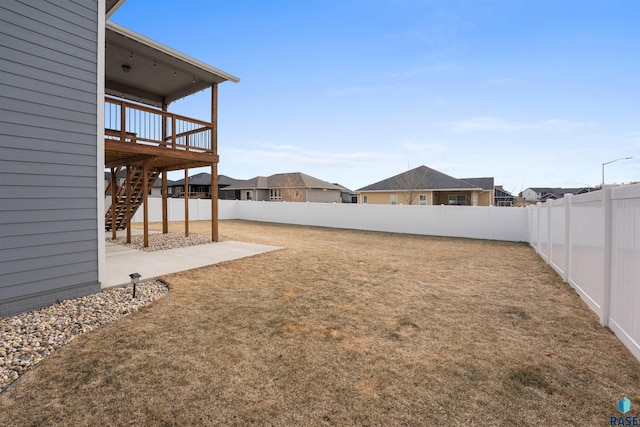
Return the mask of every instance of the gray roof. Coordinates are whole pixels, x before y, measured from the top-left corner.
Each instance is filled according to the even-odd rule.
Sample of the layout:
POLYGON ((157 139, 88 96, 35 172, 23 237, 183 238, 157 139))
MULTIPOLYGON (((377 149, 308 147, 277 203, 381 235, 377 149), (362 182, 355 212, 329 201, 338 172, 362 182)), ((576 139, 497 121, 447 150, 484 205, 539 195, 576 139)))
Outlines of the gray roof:
MULTIPOLYGON (((154 183, 152 186, 154 188, 162 188, 162 180, 160 176, 154 183)), ((167 179, 167 187, 170 187, 174 185, 174 181, 167 179)))
POLYGON ((527 189, 540 194, 543 199, 555 198, 555 199, 564 197, 565 194, 572 194, 576 195, 581 194, 592 191, 593 189, 589 187, 573 188, 561 188, 539 187, 531 187, 527 189))
POLYGON ((342 185, 338 183, 333 183, 333 184, 341 189, 341 192, 346 193, 353 193, 353 191, 342 185))
MULTIPOLYGON (((125 179, 126 177, 126 169, 122 169, 117 175, 117 179, 125 179)), ((162 186, 162 181, 159 177, 154 183, 151 187, 157 188, 161 188, 162 186)), ((110 181, 111 177, 111 172, 106 172, 104 173, 105 179, 105 181, 110 181)), ((176 185, 174 181, 168 179, 167 182, 167 186, 171 186, 176 185)))
POLYGON ((449 189, 454 190, 475 189, 482 188, 465 181, 455 178, 433 169, 423 166, 416 168, 359 189, 358 192, 367 191, 374 191, 413 190, 442 190, 449 189))
POLYGON ((461 178, 459 179, 484 190, 489 191, 494 190, 495 186, 494 185, 494 177, 483 177, 479 178, 461 178))
MULTIPOLYGON (((201 186, 211 185, 211 174, 204 172, 189 177, 189 185, 203 185, 201 186)), ((226 187, 242 181, 229 177, 225 175, 219 174, 218 177, 218 187, 222 186, 226 187)), ((174 186, 184 185, 184 179, 176 181, 172 181, 174 186)))
POLYGON ((237 182, 237 183, 225 188, 229 190, 256 189, 287 188, 306 188, 321 189, 340 190, 342 189, 338 186, 300 172, 286 173, 272 175, 268 177, 258 176, 251 179, 237 182))
MULTIPOLYGON (((116 178, 122 178, 122 179, 126 178, 126 169, 123 168, 116 176, 116 178)), ((104 177, 106 181, 109 181, 111 178, 111 172, 109 171, 105 171, 104 173, 104 177)))
MULTIPOLYGON (((189 185, 211 185, 211 174, 207 173, 200 173, 189 177, 189 185)), ((183 185, 185 181, 183 177, 183 179, 172 182, 174 186, 183 185)))
POLYGON ((242 180, 235 179, 225 175, 219 174, 218 177, 218 185, 227 187, 233 185, 237 183, 242 182, 242 180))

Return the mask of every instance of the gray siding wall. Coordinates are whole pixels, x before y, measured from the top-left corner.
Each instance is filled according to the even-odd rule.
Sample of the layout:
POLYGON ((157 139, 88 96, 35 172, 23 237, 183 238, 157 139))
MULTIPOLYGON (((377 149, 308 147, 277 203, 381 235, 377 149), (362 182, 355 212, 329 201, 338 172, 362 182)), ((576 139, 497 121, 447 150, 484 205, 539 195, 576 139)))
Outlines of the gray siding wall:
POLYGON ((98 272, 97 196, 97 72, 98 0, 59 0, 55 2, 2 0, 0 8, 0 317, 49 305, 59 299, 71 298, 99 291, 98 272))

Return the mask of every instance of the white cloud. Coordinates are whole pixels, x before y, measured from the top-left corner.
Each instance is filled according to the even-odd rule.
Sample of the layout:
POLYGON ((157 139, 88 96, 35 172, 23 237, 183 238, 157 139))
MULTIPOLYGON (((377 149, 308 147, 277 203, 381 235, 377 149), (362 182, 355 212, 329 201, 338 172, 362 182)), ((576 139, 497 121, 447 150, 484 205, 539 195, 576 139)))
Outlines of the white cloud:
POLYGON ((542 121, 530 122, 516 122, 497 117, 483 116, 479 116, 452 122, 449 125, 449 130, 453 132, 474 132, 478 131, 491 132, 503 132, 523 130, 541 130, 566 131, 593 126, 596 122, 585 122, 573 121, 565 119, 551 119, 542 121))
POLYGON ((579 128, 583 128, 593 126, 596 122, 582 122, 574 121, 563 119, 552 119, 537 123, 533 123, 531 127, 537 127, 545 129, 556 130, 573 130, 579 128))
POLYGON ((385 155, 381 153, 365 152, 358 151, 350 152, 335 152, 315 150, 289 145, 275 145, 261 144, 262 148, 251 149, 237 148, 232 147, 225 150, 222 154, 226 157, 227 161, 232 161, 236 163, 259 165, 271 164, 273 166, 277 166, 283 170, 289 168, 294 164, 296 168, 300 165, 329 166, 344 166, 354 163, 367 163, 373 161, 385 159, 385 155))

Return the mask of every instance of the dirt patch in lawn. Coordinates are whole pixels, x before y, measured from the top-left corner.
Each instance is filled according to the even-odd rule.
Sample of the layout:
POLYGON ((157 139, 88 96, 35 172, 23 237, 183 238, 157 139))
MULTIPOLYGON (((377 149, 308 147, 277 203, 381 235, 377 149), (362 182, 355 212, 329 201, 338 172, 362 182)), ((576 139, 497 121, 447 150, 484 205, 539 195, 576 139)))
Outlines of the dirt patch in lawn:
MULTIPOLYGON (((286 249, 164 277, 172 286, 171 294, 139 312, 99 330, 84 335, 27 374, 0 399, 0 425, 422 425, 451 424, 480 425, 608 425, 610 416, 617 415, 616 402, 625 394, 631 401, 634 414, 640 403, 640 364, 610 331, 600 326, 596 317, 579 298, 526 244, 404 235, 233 221, 222 221, 219 232, 230 239, 281 246, 286 249)), ((190 223, 193 232, 209 235, 209 222, 190 223)), ((180 232, 182 224, 170 224, 170 231, 180 232)))

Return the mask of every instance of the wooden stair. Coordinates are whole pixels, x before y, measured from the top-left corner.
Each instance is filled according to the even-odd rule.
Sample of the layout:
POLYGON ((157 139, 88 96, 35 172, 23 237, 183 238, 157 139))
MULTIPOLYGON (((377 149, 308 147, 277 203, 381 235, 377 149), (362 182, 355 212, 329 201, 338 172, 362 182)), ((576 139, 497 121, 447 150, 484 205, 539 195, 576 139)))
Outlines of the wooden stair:
MULTIPOLYGON (((115 205, 115 219, 110 205, 105 214, 105 231, 111 231, 114 224, 117 230, 124 230, 143 202, 143 194, 144 184, 142 167, 134 167, 130 170, 131 182, 124 181, 115 191, 116 194, 112 201, 115 205), (127 186, 130 185, 130 197, 129 212, 127 212, 127 186)), ((149 190, 158 178, 160 174, 160 170, 149 170, 147 186, 149 190)), ((105 190, 105 197, 111 195, 111 181, 109 181, 105 190)), ((115 171, 116 178, 122 169, 126 170, 126 167, 120 166, 115 171)))

